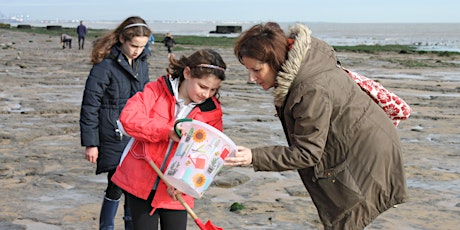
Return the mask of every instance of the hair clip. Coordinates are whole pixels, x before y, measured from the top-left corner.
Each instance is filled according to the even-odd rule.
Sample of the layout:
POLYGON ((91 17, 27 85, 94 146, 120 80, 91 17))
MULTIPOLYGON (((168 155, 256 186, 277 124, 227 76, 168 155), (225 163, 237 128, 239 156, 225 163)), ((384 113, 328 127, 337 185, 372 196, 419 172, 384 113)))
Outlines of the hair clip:
POLYGON ((207 68, 216 69, 220 70, 224 72, 226 71, 225 69, 219 66, 214 65, 210 64, 200 64, 196 66, 198 67, 202 67, 207 68))
POLYGON ((148 29, 148 25, 143 23, 132 23, 134 24, 130 24, 124 27, 123 30, 125 30, 125 29, 137 26, 147 27, 148 29))

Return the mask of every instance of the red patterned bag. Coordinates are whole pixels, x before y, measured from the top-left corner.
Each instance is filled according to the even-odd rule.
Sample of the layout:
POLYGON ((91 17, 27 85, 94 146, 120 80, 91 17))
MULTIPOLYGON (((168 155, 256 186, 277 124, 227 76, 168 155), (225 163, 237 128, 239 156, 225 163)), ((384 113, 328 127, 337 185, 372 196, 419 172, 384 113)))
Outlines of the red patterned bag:
POLYGON ((408 118, 412 111, 409 105, 402 99, 393 93, 383 87, 383 85, 368 78, 362 75, 357 73, 341 67, 361 88, 365 92, 381 107, 392 121, 396 128, 400 121, 408 118))

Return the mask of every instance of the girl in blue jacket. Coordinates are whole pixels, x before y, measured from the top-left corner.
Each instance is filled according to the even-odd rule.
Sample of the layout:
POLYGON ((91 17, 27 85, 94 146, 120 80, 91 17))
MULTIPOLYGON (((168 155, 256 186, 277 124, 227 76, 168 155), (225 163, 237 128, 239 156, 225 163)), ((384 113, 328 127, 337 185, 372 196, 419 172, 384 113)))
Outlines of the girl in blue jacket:
MULTIPOLYGON (((114 31, 95 41, 91 56, 92 68, 86 81, 81 108, 80 120, 81 138, 81 145, 85 147, 85 158, 92 163, 97 163, 96 174, 108 172, 108 182, 100 214, 100 229, 114 229, 114 219, 122 193, 120 188, 110 181, 115 171, 124 148, 130 139, 122 135, 117 128, 117 120, 128 99, 137 92, 141 91, 149 81, 146 58, 148 57, 144 48, 152 32, 142 18, 135 16, 125 19, 114 31)), ((125 229, 131 229, 131 224, 128 206, 125 202, 125 229)))

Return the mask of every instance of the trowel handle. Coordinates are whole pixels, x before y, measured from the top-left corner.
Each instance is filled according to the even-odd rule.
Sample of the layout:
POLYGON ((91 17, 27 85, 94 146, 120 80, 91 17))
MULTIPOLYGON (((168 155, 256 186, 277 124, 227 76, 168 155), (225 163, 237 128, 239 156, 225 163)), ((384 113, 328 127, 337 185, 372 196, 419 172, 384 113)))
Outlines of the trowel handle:
MULTIPOLYGON (((167 180, 162 172, 155 164, 152 160, 148 160, 147 157, 145 160, 147 161, 157 174, 160 178, 166 185, 170 187, 172 186, 167 180)), ((197 216, 191 208, 186 202, 183 198, 181 194, 177 194, 176 197, 178 200, 186 210, 191 216, 194 220, 198 218, 197 216)))

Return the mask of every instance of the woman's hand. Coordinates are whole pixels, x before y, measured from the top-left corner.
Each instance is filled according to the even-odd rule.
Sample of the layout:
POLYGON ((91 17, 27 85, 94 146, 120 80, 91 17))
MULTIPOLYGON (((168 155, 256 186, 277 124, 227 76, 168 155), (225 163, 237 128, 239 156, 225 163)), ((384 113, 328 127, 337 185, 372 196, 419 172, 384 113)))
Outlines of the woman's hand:
POLYGON ((227 157, 225 160, 225 161, 224 165, 233 166, 246 166, 251 164, 252 162, 252 153, 251 149, 241 146, 237 146, 238 152, 236 152, 234 157, 227 157))
POLYGON ((167 190, 169 196, 175 201, 177 201, 176 195, 182 194, 183 193, 173 187, 168 187, 167 190))

